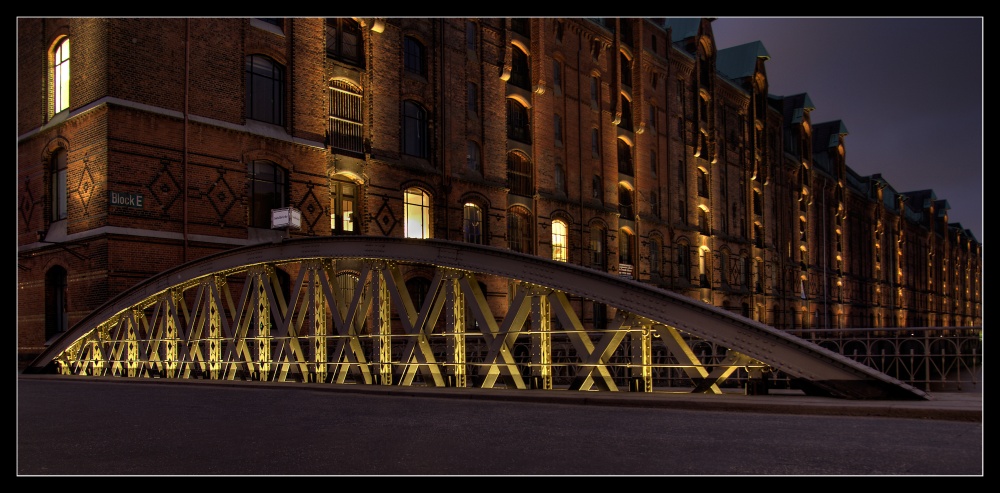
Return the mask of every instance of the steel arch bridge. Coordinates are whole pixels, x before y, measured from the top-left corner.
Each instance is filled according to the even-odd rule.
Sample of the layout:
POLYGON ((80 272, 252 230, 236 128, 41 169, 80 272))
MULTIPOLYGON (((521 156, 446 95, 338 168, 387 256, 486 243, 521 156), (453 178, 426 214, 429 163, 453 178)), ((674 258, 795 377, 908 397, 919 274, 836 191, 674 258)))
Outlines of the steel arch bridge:
POLYGON ((492 247, 439 240, 356 236, 291 239, 236 248, 178 266, 140 283, 96 309, 50 345, 24 371, 133 378, 202 378, 382 385, 651 392, 664 375, 670 375, 670 389, 721 395, 725 380, 740 369, 751 376, 778 369, 794 379, 806 393, 853 399, 930 399, 926 393, 856 361, 766 325, 688 297, 600 271, 492 247), (607 325, 596 329, 583 310, 590 302, 605 306, 615 314, 607 325), (415 271, 433 278, 414 297, 403 278, 415 271), (501 304, 484 293, 482 280, 504 284, 509 291, 501 304))

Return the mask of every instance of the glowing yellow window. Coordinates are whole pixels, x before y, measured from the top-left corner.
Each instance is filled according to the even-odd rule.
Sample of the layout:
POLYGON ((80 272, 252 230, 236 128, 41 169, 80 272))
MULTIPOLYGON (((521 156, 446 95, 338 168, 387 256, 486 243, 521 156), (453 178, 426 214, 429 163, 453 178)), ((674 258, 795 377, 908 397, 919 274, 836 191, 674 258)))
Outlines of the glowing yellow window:
POLYGON ((408 238, 430 238, 429 220, 430 198, 427 194, 420 190, 415 188, 405 190, 404 195, 405 208, 404 235, 408 238))
POLYGON ((552 258, 555 260, 564 262, 568 261, 567 228, 568 230, 566 223, 560 220, 556 220, 552 222, 552 258))

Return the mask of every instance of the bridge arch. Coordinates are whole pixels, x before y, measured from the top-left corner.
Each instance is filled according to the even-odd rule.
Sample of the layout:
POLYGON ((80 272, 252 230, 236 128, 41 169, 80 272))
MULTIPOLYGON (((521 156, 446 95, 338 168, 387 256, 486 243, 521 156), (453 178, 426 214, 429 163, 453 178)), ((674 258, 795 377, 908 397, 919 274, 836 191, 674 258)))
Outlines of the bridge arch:
POLYGON ((141 378, 204 378, 372 384, 596 390, 652 391, 655 374, 670 370, 682 371, 691 392, 722 394, 720 385, 735 370, 760 371, 779 370, 799 381, 807 393, 857 399, 927 399, 927 394, 887 375, 810 342, 712 305, 646 284, 588 268, 488 246, 431 239, 339 236, 291 239, 236 248, 178 266, 142 282, 96 309, 49 346, 25 371, 141 378), (413 267, 434 275, 421 304, 416 305, 406 287, 404 272, 413 267), (606 329, 593 329, 581 308, 591 303, 612 307, 614 314, 606 329), (505 308, 483 293, 480 278, 505 279, 510 288, 505 308), (278 284, 277 268, 290 275, 287 289, 278 284))

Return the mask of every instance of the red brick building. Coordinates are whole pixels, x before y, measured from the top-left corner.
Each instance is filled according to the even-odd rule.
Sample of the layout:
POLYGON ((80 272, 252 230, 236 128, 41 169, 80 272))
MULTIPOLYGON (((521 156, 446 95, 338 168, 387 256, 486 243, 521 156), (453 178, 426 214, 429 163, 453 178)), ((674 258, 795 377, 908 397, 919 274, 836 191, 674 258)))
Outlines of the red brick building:
MULTIPOLYGON (((710 19, 324 18, 22 18, 18 20, 18 347, 25 358, 37 353, 49 339, 133 284, 181 263, 236 246, 295 236, 351 234, 426 237, 482 243, 589 266, 665 287, 785 329, 818 328, 977 325, 981 323, 981 246, 969 231, 947 221, 947 203, 928 190, 899 193, 879 176, 857 176, 844 160, 846 126, 841 122, 811 123, 809 95, 779 96, 768 94, 765 48, 758 42, 725 49, 715 46, 710 19), (270 229, 270 209, 286 207, 301 211, 300 230, 270 229)), ((599 304, 584 310, 590 324, 606 319, 599 304)), ((506 292, 503 286, 489 286, 490 300, 502 305, 506 292)))

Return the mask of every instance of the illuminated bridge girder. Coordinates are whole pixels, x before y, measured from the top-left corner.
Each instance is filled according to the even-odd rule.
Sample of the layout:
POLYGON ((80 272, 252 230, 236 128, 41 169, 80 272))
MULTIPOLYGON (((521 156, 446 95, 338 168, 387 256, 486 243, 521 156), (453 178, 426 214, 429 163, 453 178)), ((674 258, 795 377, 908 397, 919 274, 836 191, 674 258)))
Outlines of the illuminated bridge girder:
POLYGON ((448 241, 366 237, 304 238, 242 247, 185 264, 147 280, 98 308, 49 346, 26 370, 134 378, 206 378, 377 385, 414 385, 587 391, 654 391, 663 374, 678 374, 668 386, 717 395, 733 372, 779 370, 801 382, 806 392, 850 398, 928 398, 923 392, 843 356, 750 319, 662 289, 582 267, 489 247, 448 241), (503 310, 491 306, 479 283, 483 279, 508 283, 512 294, 503 310), (420 306, 416 305, 404 280, 413 269, 434 273, 420 306), (584 315, 584 300, 604 304, 616 313, 607 326, 596 330, 584 315), (725 354, 698 354, 697 341, 707 341, 725 350, 725 354))

